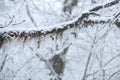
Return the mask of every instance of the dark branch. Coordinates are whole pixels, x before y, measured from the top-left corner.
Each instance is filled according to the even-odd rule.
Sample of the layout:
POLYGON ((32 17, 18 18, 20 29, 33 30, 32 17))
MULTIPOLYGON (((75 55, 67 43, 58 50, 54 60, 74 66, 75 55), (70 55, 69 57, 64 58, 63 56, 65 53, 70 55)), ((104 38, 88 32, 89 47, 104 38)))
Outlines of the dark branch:
POLYGON ((0 67, 0 73, 3 69, 6 61, 7 55, 8 54, 6 54, 3 61, 2 62, 2 63, 0 67))
MULTIPOLYGON (((45 32, 45 30, 34 30, 28 31, 26 32, 25 30, 19 31, 20 30, 15 30, 11 31, 11 30, 8 31, 4 30, 6 31, 1 30, 0 35, 0 46, 2 46, 2 45, 4 41, 4 40, 8 39, 8 40, 12 38, 10 37, 14 38, 12 37, 17 38, 18 36, 18 38, 33 37, 37 37, 44 36, 48 34, 58 34, 65 31, 66 30, 70 28, 79 28, 79 29, 87 26, 84 25, 90 25, 99 24, 110 23, 109 21, 111 20, 106 21, 102 20, 93 20, 89 19, 89 16, 92 15, 96 16, 100 16, 100 15, 90 11, 97 11, 101 9, 110 7, 119 3, 120 1, 120 0, 116 0, 111 2, 110 2, 104 5, 98 6, 97 6, 94 8, 90 10, 88 11, 90 12, 84 13, 77 19, 69 23, 68 23, 61 25, 59 25, 63 27, 62 28, 58 26, 54 27, 54 28, 49 30, 48 28, 45 32), (82 26, 83 25, 85 26, 82 26)), ((119 12, 118 15, 116 15, 117 16, 119 16, 120 14, 119 12)), ((115 14, 114 16, 115 17, 115 14)))
POLYGON ((111 2, 110 2, 104 5, 101 5, 94 8, 89 11, 97 11, 101 9, 110 7, 119 3, 120 1, 120 0, 116 0, 111 2))

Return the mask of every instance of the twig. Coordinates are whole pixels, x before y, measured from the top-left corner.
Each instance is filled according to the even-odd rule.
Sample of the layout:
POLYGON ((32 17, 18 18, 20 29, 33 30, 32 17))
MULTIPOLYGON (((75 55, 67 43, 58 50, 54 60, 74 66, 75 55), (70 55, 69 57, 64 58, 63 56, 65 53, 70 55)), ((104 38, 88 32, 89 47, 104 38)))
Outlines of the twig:
POLYGON ((2 63, 0 67, 0 73, 3 69, 6 61, 7 55, 8 54, 6 54, 2 63))
POLYGON ((35 27, 38 27, 31 14, 30 15, 30 11, 26 0, 26 8, 28 16, 35 27))
POLYGON ((114 1, 107 3, 108 4, 98 6, 88 11, 97 11, 101 9, 110 7, 119 3, 120 1, 120 0, 114 0, 114 1))
POLYGON ((10 21, 9 23, 4 26, 0 27, 0 28, 4 28, 10 26, 8 25, 12 24, 13 20, 15 16, 13 16, 10 21))
POLYGON ((87 62, 84 73, 83 78, 82 80, 86 80, 86 76, 89 65, 91 58, 92 54, 92 50, 94 47, 96 41, 97 35, 98 27, 97 27, 95 35, 91 46, 90 51, 87 62))
POLYGON ((94 47, 94 43, 96 39, 96 35, 93 41, 93 45, 92 43, 91 47, 90 51, 91 50, 89 54, 87 62, 84 73, 83 78, 82 80, 86 80, 86 76, 88 68, 92 54, 92 50, 94 47))
POLYGON ((91 51, 88 58, 87 63, 85 68, 84 75, 82 80, 86 80, 86 76, 88 68, 89 63, 92 55, 92 51, 91 51))
POLYGON ((118 70, 111 75, 108 79, 109 80, 111 80, 116 74, 120 72, 120 69, 118 70))
POLYGON ((26 61, 21 67, 20 65, 20 69, 19 67, 14 74, 14 77, 16 77, 17 73, 22 69, 29 63, 31 62, 31 60, 35 57, 30 58, 28 61, 26 61))
POLYGON ((14 27, 14 25, 18 25, 25 22, 25 20, 23 20, 23 21, 12 24, 14 27))
POLYGON ((118 57, 120 56, 120 54, 117 54, 117 55, 110 59, 104 66, 108 66, 107 65, 118 57))

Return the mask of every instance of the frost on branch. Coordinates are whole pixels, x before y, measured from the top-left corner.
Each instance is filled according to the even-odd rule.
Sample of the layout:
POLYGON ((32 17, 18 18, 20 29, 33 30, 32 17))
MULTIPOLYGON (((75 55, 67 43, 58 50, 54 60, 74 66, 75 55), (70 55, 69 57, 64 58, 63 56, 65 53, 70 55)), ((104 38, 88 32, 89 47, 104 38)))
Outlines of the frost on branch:
POLYGON ((120 40, 120 34, 119 36, 120 31, 117 26, 118 26, 120 14, 120 7, 119 9, 120 2, 119 0, 115 0, 118 2, 110 2, 104 5, 101 5, 104 7, 94 10, 92 9, 87 12, 82 14, 82 15, 73 21, 49 28, 41 29, 28 29, 30 30, 11 28, 13 29, 7 28, 1 28, 0 33, 0 80, 100 80, 119 80, 120 78, 120 63, 118 62, 120 59, 120 48, 119 50, 120 44, 119 46, 120 40), (109 14, 111 11, 112 9, 112 13, 106 16, 105 12, 107 11, 109 14), (107 5, 109 4, 110 6, 107 5), (104 6, 106 5, 107 7, 104 6), (118 8, 113 8, 116 7, 118 8))

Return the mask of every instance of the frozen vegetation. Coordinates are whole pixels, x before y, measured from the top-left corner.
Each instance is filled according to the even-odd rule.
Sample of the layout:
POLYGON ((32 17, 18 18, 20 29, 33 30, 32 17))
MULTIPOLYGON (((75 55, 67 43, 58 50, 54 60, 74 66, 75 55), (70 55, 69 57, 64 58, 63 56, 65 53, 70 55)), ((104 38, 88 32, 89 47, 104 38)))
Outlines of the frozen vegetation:
POLYGON ((63 0, 0 0, 0 80, 120 80, 120 0, 63 0))

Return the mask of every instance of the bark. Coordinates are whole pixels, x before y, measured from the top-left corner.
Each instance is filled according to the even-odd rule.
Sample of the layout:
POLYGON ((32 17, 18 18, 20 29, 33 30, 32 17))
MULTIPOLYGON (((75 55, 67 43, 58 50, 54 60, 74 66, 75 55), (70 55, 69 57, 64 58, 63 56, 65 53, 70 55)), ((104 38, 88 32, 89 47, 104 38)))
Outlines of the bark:
MULTIPOLYGON (((93 20, 89 19, 89 16, 93 15, 97 16, 95 15, 99 16, 99 14, 94 13, 97 12, 99 10, 106 8, 111 7, 117 4, 120 4, 120 0, 116 0, 111 2, 110 2, 103 5, 97 6, 92 9, 88 10, 90 11, 86 13, 83 13, 81 16, 69 23, 61 24, 62 28, 60 27, 60 29, 58 25, 58 28, 57 26, 50 30, 49 31, 49 27, 48 29, 44 31, 45 30, 32 30, 28 31, 22 30, 23 31, 15 30, 14 29, 10 31, 10 30, 8 31, 4 30, 4 27, 1 28, 2 31, 0 33, 0 39, 1 43, 0 46, 2 46, 2 44, 8 40, 11 40, 11 37, 18 38, 22 38, 33 37, 37 38, 35 37, 51 34, 60 34, 60 33, 65 31, 66 30, 70 28, 78 28, 80 29, 88 26, 84 26, 87 24, 88 25, 98 24, 111 23, 111 21, 117 25, 118 26, 119 26, 119 22, 115 21, 117 22, 113 22, 113 20, 109 19, 107 21, 103 20, 93 20)), ((117 15, 113 15, 114 19, 115 18, 119 16, 119 12, 117 15)))
MULTIPOLYGON (((52 72, 56 78, 56 79, 60 78, 59 75, 64 73, 64 69, 66 66, 65 67, 66 64, 63 59, 61 58, 61 56, 67 55, 68 52, 68 50, 70 47, 69 47, 72 44, 73 47, 72 41, 74 41, 74 40, 72 40, 71 35, 72 37, 77 38, 78 34, 77 34, 77 31, 80 31, 82 28, 85 28, 91 26, 91 27, 95 25, 99 25, 101 27, 102 25, 109 24, 109 25, 116 25, 119 26, 119 20, 118 19, 120 18, 118 17, 120 14, 119 10, 118 13, 112 16, 112 18, 106 20, 99 19, 97 18, 97 20, 91 19, 90 16, 94 16, 94 17, 102 17, 100 14, 97 13, 97 11, 102 10, 102 9, 105 9, 116 5, 116 4, 120 4, 120 1, 119 0, 116 0, 105 4, 105 5, 96 6, 96 7, 94 7, 94 8, 89 10, 89 12, 84 13, 82 15, 80 15, 80 17, 78 17, 78 18, 70 22, 67 23, 67 22, 65 24, 61 24, 62 25, 56 26, 53 29, 49 29, 49 28, 47 30, 39 30, 39 29, 38 30, 36 29, 36 30, 27 30, 27 29, 24 29, 24 30, 17 30, 17 29, 13 29, 13 30, 6 30, 6 28, 4 29, 4 27, 0 28, 1 30, 0 30, 0 48, 1 48, 1 50, 5 48, 5 49, 8 49, 8 47, 11 47, 7 45, 12 45, 13 48, 15 48, 15 46, 16 44, 20 44, 20 45, 17 45, 19 49, 20 48, 20 51, 22 51, 22 49, 25 47, 26 48, 27 47, 27 49, 30 48, 32 54, 29 55, 30 56, 30 55, 33 55, 34 58, 36 57, 37 59, 39 59, 39 61, 41 62, 41 61, 45 63, 50 71, 50 72, 52 72), (39 54, 44 54, 43 45, 46 47, 47 47, 48 45, 54 44, 52 45, 52 49, 53 47, 56 47, 54 52, 54 50, 49 51, 49 53, 50 53, 55 55, 52 56, 51 58, 48 59, 47 60, 45 56, 44 57, 39 54), (26 43, 27 41, 29 42, 30 41, 30 44, 27 44, 28 45, 22 46, 22 48, 21 48, 21 42, 22 42, 22 44, 26 43), (58 46, 57 46, 59 44, 63 46, 59 46, 60 47, 64 48, 60 52, 58 46), (11 43, 12 41, 14 42, 14 41, 19 42, 14 45, 8 43, 11 43), (37 51, 36 48, 35 48, 35 50, 34 50, 34 47, 36 47, 37 45, 38 53, 37 51), (55 53, 55 51, 59 51, 55 53), (47 42, 49 42, 47 45, 47 42), (70 43, 67 45, 67 43, 70 43), (4 44, 6 44, 4 47, 4 44), (6 45, 8 46, 7 48, 6 45), (65 35, 67 35, 66 37, 65 35), (47 40, 48 38, 49 40, 47 40), (55 65, 57 63, 57 65, 55 65), (64 39, 63 39, 64 36, 64 39), (32 42, 32 45, 31 45, 32 42), (42 45, 42 48, 41 45, 42 45), (32 46, 32 48, 31 47, 32 46)), ((83 77, 83 80, 86 80, 87 79, 88 71, 89 71, 89 67, 91 66, 89 65, 91 60, 93 59, 91 58, 92 57, 92 55, 93 54, 91 50, 88 57, 88 60, 87 59, 86 66, 82 66, 82 67, 85 67, 85 70, 84 69, 83 76, 82 77, 83 77)), ((7 57, 10 57, 6 55, 5 58, 3 59, 3 61, 2 61, 2 66, 0 66, 0 71, 4 70, 4 67, 7 61, 9 61, 7 60, 8 58, 7 57)), ((32 60, 29 60, 23 63, 23 66, 17 69, 17 70, 14 75, 17 75, 18 72, 20 72, 21 69, 22 69, 23 67, 26 67, 24 65, 27 64, 28 62, 31 62, 32 60)), ((120 71, 119 70, 114 73, 113 73, 109 79, 113 78, 120 71)), ((23 58, 21 59, 21 56, 20 55, 22 55, 22 52, 21 52, 21 54, 19 55, 19 59, 21 59, 21 61, 22 61, 22 59, 25 59, 23 58)), ((108 61, 109 64, 111 62, 115 59, 111 58, 110 61, 108 61)), ((32 80, 31 78, 29 78, 27 80, 32 80)), ((19 53, 19 51, 16 51, 17 54, 19 53)), ((97 74, 97 72, 100 72, 98 71, 96 72, 94 75, 97 74)), ((11 52, 12 54, 9 54, 10 55, 14 54, 14 52, 13 53, 11 52)), ((16 54, 12 56, 14 58, 16 54)), ((9 80, 15 80, 15 79, 9 79, 9 80)), ((48 50, 48 48, 44 48, 48 50)), ((24 52, 28 52, 24 50, 24 52)), ((13 65, 14 63, 12 64, 12 66, 15 66, 13 65)), ((4 73, 5 75, 6 76, 6 73, 4 73)), ((94 47, 91 47, 91 49, 94 47)), ((104 73, 104 76, 106 73, 104 73)), ((7 79, 4 79, 4 80, 7 80, 7 79)), ((101 39, 101 37, 99 39, 101 39)), ((27 54, 26 56, 28 56, 27 54)), ((20 62, 21 64, 22 62, 20 62)), ((34 65, 31 65, 34 66, 34 65)), ((89 35, 89 33, 88 34, 89 35)))

